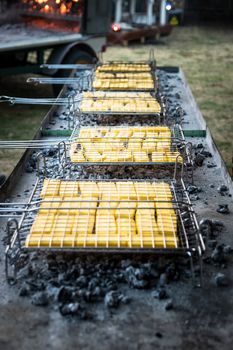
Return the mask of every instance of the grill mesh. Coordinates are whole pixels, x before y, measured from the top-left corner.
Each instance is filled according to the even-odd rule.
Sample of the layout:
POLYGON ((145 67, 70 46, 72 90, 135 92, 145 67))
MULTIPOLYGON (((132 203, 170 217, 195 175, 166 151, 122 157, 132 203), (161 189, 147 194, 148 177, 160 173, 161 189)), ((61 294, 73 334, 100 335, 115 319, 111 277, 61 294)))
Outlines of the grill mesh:
POLYGON ((147 114, 156 113, 161 113, 161 108, 160 104, 154 97, 150 96, 140 97, 123 95, 121 94, 117 96, 105 95, 107 96, 90 96, 89 94, 86 96, 84 95, 81 103, 79 108, 81 112, 87 113, 88 112, 117 112, 134 113, 132 112, 139 113, 149 113, 147 114))
POLYGON ((45 179, 40 195, 42 201, 26 240, 25 247, 32 248, 40 248, 45 247, 52 248, 61 247, 84 248, 88 247, 105 248, 178 248, 179 244, 177 225, 177 206, 172 202, 173 198, 170 186, 166 183, 142 182, 80 182, 53 180, 45 179))
POLYGON ((167 127, 161 127, 141 127, 119 128, 81 128, 77 139, 71 143, 70 150, 70 159, 72 163, 98 162, 103 163, 133 162, 154 163, 170 163, 181 162, 183 161, 177 148, 177 144, 178 140, 173 140, 171 130, 167 127))
POLYGON ((93 88, 97 90, 111 90, 120 91, 124 90, 143 91, 149 91, 154 90, 155 86, 155 82, 154 75, 149 64, 136 64, 130 63, 126 64, 116 63, 112 63, 110 64, 104 64, 101 66, 97 67, 93 81, 93 88))

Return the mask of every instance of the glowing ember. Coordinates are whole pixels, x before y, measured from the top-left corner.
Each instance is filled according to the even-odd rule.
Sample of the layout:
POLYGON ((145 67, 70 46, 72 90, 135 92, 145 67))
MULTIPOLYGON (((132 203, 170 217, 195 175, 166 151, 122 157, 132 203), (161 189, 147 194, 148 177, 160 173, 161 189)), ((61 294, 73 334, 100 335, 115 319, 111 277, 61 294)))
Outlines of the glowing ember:
POLYGON ((67 13, 67 9, 66 5, 62 3, 60 7, 60 13, 62 14, 66 14, 67 13))
POLYGON ((22 2, 26 5, 28 10, 31 12, 50 13, 60 15, 64 15, 68 14, 71 15, 78 16, 82 15, 83 11, 83 0, 22 0, 22 2))

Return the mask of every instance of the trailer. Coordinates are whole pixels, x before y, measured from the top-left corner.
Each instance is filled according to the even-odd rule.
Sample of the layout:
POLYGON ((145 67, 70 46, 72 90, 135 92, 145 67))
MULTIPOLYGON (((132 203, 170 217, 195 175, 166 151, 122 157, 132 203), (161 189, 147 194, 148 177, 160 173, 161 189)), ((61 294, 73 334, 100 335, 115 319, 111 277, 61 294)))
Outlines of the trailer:
POLYGON ((129 1, 121 0, 114 0, 114 13, 112 26, 108 36, 108 42, 111 44, 120 44, 127 46, 129 42, 139 40, 142 44, 148 39, 157 39, 163 36, 167 36, 171 33, 172 27, 168 21, 168 12, 166 8, 167 4, 165 0, 159 1, 149 0, 141 1, 133 0, 129 1))
MULTIPOLYGON (((105 0, 55 1, 42 1, 21 0, 12 2, 0 1, 0 60, 1 64, 0 69, 0 76, 5 76, 14 74, 31 73, 45 74, 55 76, 58 70, 47 70, 40 67, 44 64, 95 63, 98 59, 98 53, 103 52, 106 48, 106 34, 110 26, 111 6, 111 1, 105 0)), ((59 74, 65 76, 71 73, 69 71, 60 71, 59 74)), ((56 86, 56 92, 59 92, 56 86)))

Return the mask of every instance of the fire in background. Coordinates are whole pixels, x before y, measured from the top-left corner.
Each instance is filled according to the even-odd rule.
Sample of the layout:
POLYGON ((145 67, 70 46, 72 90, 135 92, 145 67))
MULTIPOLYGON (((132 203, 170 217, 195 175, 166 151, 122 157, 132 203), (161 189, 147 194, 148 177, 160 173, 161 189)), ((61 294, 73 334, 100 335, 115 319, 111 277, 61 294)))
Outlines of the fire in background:
POLYGON ((30 12, 37 12, 50 14, 65 15, 70 15, 81 16, 83 12, 83 0, 22 0, 22 1, 30 12))

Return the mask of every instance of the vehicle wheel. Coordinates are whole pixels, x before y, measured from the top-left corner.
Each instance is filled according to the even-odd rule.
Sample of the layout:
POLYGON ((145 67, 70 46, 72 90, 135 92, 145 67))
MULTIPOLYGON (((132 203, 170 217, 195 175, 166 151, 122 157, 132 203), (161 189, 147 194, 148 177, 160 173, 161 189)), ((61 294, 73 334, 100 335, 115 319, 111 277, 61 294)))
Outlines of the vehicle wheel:
MULTIPOLYGON (((67 55, 63 61, 62 64, 89 64, 93 63, 96 58, 96 57, 91 55, 84 51, 80 51, 77 49, 75 50, 71 50, 67 55)), ((61 78, 68 77, 71 73, 72 70, 58 70, 58 72, 53 76, 59 78, 61 78)), ((54 83, 53 87, 53 91, 55 96, 57 96, 60 92, 63 86, 64 85, 56 85, 54 83)))

